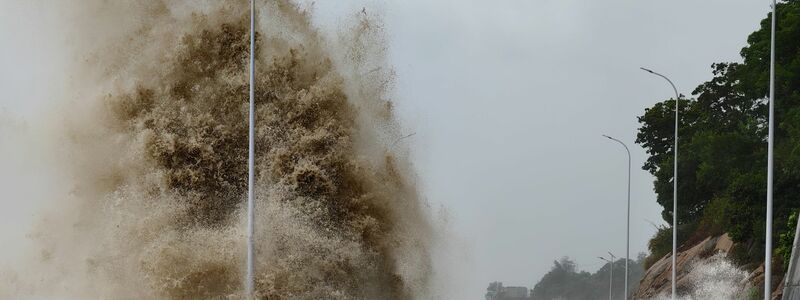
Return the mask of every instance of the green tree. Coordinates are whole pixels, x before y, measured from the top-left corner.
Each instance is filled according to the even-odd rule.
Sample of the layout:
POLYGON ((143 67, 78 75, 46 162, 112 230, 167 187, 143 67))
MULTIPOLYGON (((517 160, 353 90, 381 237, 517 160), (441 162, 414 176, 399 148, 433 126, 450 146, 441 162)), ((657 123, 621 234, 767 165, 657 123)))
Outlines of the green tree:
MULTIPOLYGON (((577 270, 576 264, 565 256, 562 260, 554 261, 554 265, 548 273, 544 275, 534 287, 530 297, 535 300, 565 299, 576 300, 586 300, 603 299, 607 297, 610 273, 613 267, 613 290, 614 299, 624 299, 624 282, 625 260, 620 258, 612 264, 605 264, 594 273, 577 270)), ((646 256, 641 252, 635 260, 629 260, 629 294, 636 288, 644 273, 643 263, 646 256)))
MULTIPOLYGON (((678 163, 678 225, 686 224, 708 232, 708 228, 728 232, 735 241, 749 245, 744 256, 753 262, 761 257, 763 247, 766 186, 766 141, 767 99, 769 78, 770 16, 761 21, 760 28, 748 36, 748 45, 741 50, 742 63, 713 63, 711 80, 701 84, 691 93, 695 98, 680 102, 680 155, 678 163)), ((776 42, 776 95, 775 116, 777 123, 775 139, 775 171, 774 175, 775 224, 786 224, 789 214, 800 209, 800 111, 800 0, 779 2, 776 42)), ((672 216, 673 145, 675 100, 671 99, 656 104, 639 117, 640 127, 636 142, 644 147, 649 156, 643 168, 655 176, 654 188, 658 203, 664 207, 662 215, 667 222, 671 222, 672 216)), ((785 226, 774 226, 776 237, 786 232, 785 226)))

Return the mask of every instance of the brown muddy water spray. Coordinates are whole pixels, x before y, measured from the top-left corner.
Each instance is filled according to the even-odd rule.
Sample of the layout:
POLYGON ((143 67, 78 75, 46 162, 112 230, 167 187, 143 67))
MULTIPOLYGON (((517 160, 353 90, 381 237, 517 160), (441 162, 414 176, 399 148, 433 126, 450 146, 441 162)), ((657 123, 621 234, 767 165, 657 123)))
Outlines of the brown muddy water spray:
MULTIPOLYGON (((31 235, 37 246, 36 259, 0 285, 0 294, 26 298, 101 299, 243 299, 246 247, 245 239, 247 175, 249 6, 247 1, 111 1, 91 0, 72 3, 68 9, 80 65, 70 73, 74 89, 53 124, 58 128, 58 154, 69 177, 71 192, 59 198, 31 235)), ((431 225, 425 202, 419 196, 408 160, 392 143, 404 135, 394 119, 390 100, 391 68, 386 65, 380 22, 363 13, 354 13, 353 22, 334 39, 326 39, 313 27, 308 13, 288 1, 257 1, 256 78, 255 293, 260 299, 410 299, 424 294, 431 278, 431 225)))

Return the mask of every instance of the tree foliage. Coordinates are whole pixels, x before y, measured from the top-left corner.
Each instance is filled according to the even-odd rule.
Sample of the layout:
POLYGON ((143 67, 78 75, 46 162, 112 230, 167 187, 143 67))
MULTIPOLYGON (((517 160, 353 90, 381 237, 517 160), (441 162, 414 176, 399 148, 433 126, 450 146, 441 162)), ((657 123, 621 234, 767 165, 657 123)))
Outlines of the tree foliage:
MULTIPOLYGON (((614 299, 623 299, 625 259, 618 259, 613 264, 606 264, 594 273, 578 270, 576 264, 570 258, 565 257, 555 262, 553 266, 533 288, 531 298, 535 300, 566 299, 577 300, 588 299, 603 299, 607 298, 610 279, 610 271, 613 266, 613 290, 614 299)), ((635 289, 637 284, 644 274, 644 269, 642 265, 645 255, 641 253, 636 260, 629 260, 629 293, 635 289)))
MULTIPOLYGON (((680 101, 678 177, 678 224, 698 224, 728 232, 734 240, 750 246, 745 250, 752 259, 760 258, 763 249, 766 185, 766 168, 771 14, 761 22, 760 28, 748 37, 748 45, 741 50, 742 63, 716 63, 712 65, 712 79, 699 85, 692 93, 694 98, 680 101)), ((776 68, 774 203, 776 224, 786 224, 790 213, 800 209, 800 111, 800 0, 791 0, 778 3, 776 68)), ((641 125, 636 142, 645 148, 649 156, 643 168, 655 176, 654 188, 658 203, 663 206, 662 216, 668 223, 672 222, 674 119, 675 99, 669 99, 647 108, 639 120, 641 125)), ((786 226, 774 226, 776 237, 785 232, 786 226)))

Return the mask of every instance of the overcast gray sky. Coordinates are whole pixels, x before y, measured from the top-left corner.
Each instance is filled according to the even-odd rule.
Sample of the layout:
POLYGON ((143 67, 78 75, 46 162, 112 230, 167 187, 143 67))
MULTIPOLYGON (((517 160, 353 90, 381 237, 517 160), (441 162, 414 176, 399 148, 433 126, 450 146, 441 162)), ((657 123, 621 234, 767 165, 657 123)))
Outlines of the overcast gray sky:
MULTIPOLYGON (((625 251, 625 152, 620 146, 601 137, 605 133, 627 142, 633 153, 631 256, 646 250, 646 242, 655 230, 647 221, 663 224, 652 190, 652 177, 640 169, 646 153, 633 143, 638 125, 636 119, 646 107, 673 95, 666 81, 638 70, 644 65, 671 77, 681 92, 688 95, 698 84, 710 78, 710 63, 739 60, 739 50, 769 9, 769 1, 719 0, 643 0, 415 1, 316 1, 316 20, 321 27, 331 29, 363 6, 384 16, 391 62, 397 73, 395 101, 405 128, 418 134, 409 140, 422 191, 439 215, 442 209, 448 220, 450 262, 442 265, 451 269, 446 282, 454 299, 481 299, 490 280, 531 287, 552 266, 552 261, 566 255, 574 259, 582 270, 593 271, 602 265, 596 257, 610 251, 622 257, 625 251)), ((59 67, 58 41, 43 36, 54 13, 31 10, 12 0, 0 0, 0 113, 25 118, 47 104, 45 91, 32 85, 43 78, 58 86, 59 77, 52 72, 59 67)), ((0 188, 9 189, 29 179, 46 175, 47 169, 42 167, 14 177, 4 171, 0 188)), ((0 225, 7 229, 20 217, 6 209, 0 211, 0 225)), ((3 231, 3 245, 20 237, 19 231, 3 231)), ((0 138, 0 155, 11 155, 15 150, 0 138)), ((10 205, 13 197, 3 197, 0 205, 10 205)), ((33 214, 33 208, 23 209, 23 214, 33 214)))
MULTIPOLYGON (((610 250, 620 257, 625 254, 625 151, 620 146, 601 137, 601 133, 614 136, 629 144, 633 153, 631 256, 644 251, 654 229, 647 221, 663 224, 652 188, 653 177, 640 168, 647 154, 633 143, 638 125, 636 117, 647 107, 674 94, 666 81, 637 69, 644 65, 671 77, 682 93, 689 95, 696 86, 711 77, 710 64, 721 61, 739 61, 739 51, 769 9, 769 1, 716 0, 644 1, 616 0, 599 1, 557 0, 531 1, 410 1, 380 2, 389 36, 391 60, 398 73, 397 103, 406 126, 417 133, 412 143, 424 193, 432 203, 441 203, 449 214, 450 226, 466 252, 463 273, 450 279, 460 299, 481 299, 490 280, 531 287, 562 256, 571 256, 583 270, 594 271, 603 263, 596 258, 610 250)), ((334 4, 317 1, 318 13, 345 14, 359 6, 334 8, 334 4)))

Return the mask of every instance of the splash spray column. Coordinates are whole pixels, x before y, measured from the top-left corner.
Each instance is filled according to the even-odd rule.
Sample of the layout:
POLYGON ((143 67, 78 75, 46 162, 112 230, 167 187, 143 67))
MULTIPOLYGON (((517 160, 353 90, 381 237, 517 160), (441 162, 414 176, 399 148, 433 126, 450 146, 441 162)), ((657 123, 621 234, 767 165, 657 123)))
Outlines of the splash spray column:
MULTIPOLYGON (((627 227, 626 236, 626 252, 625 271, 624 294, 624 299, 627 300, 628 298, 628 270, 630 241, 630 205, 631 171, 631 155, 629 149, 626 144, 619 140, 614 138, 607 135, 602 135, 609 139, 617 142, 621 144, 625 149, 627 153, 628 159, 628 172, 627 195, 627 218, 626 229, 627 227)), ((609 252, 613 260, 614 255, 609 252)))
POLYGON ((672 256, 671 289, 671 298, 674 300, 676 297, 676 278, 677 234, 677 187, 678 145, 678 134, 679 112, 679 105, 680 95, 672 81, 670 79, 663 75, 646 68, 639 68, 645 71, 663 78, 669 82, 673 89, 676 95, 675 112, 674 150, 674 162, 673 185, 673 219, 672 228, 673 232, 672 245, 672 256))
POLYGON ((764 272, 765 276, 764 287, 764 299, 771 299, 771 272, 772 250, 772 231, 773 197, 773 155, 774 133, 774 101, 775 103, 774 90, 775 72, 774 68, 775 62, 776 18, 776 1, 773 0, 772 7, 770 61, 770 76, 769 99, 768 143, 767 190, 767 201, 765 247, 765 253, 764 272))
POLYGON ((245 284, 245 290, 247 299, 252 299, 254 295, 253 292, 253 251, 254 215, 254 146, 255 141, 254 136, 254 125, 255 121, 254 114, 255 107, 254 102, 254 58, 255 10, 254 0, 250 0, 250 49, 249 72, 249 141, 248 164, 248 188, 247 211, 247 260, 245 284))

